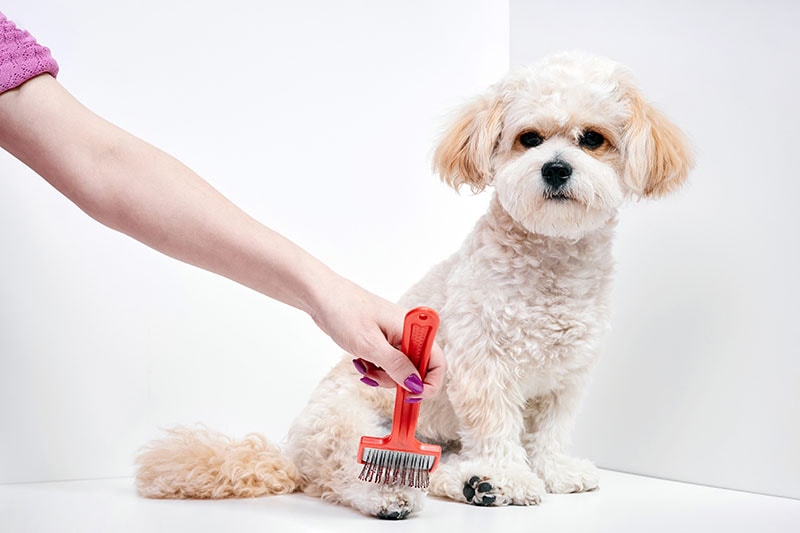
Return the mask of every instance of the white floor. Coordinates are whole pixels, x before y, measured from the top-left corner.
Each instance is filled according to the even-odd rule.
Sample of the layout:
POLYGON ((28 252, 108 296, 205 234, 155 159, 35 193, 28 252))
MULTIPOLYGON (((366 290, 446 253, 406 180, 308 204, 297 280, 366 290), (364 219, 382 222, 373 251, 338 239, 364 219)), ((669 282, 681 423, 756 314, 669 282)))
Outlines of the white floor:
POLYGON ((603 471, 600 491, 574 495, 549 495, 539 507, 481 508, 431 498, 421 512, 402 522, 380 521, 298 494, 249 500, 201 501, 155 501, 137 497, 130 479, 120 479, 5 485, 0 485, 0 530, 4 533, 40 532, 128 532, 295 531, 343 531, 355 533, 382 530, 447 533, 476 532, 625 532, 648 533, 725 532, 800 533, 800 501, 685 484, 607 471, 603 471))

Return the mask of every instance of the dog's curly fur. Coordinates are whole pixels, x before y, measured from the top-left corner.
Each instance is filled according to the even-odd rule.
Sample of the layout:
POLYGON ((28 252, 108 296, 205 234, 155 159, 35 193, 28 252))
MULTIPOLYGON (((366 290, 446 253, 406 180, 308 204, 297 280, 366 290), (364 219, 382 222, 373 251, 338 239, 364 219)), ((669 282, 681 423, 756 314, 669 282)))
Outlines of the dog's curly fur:
MULTIPOLYGON (((431 478, 430 494, 479 505, 537 505, 544 494, 588 491, 598 487, 598 472, 590 462, 565 455, 571 424, 589 372, 600 350, 609 321, 609 296, 613 263, 611 245, 618 209, 626 198, 660 197, 682 184, 693 162, 683 134, 640 96, 628 71, 611 60, 573 53, 553 56, 536 65, 517 70, 462 109, 435 152, 434 165, 443 180, 457 189, 465 184, 476 192, 492 186, 495 192, 489 207, 459 251, 433 269, 400 300, 407 307, 426 305, 438 310, 442 320, 438 340, 448 359, 448 372, 440 394, 422 404, 418 433, 422 441, 443 443, 446 454, 431 478)), ((239 443, 201 431, 181 430, 154 444, 139 457, 138 487, 143 496, 211 498, 281 493, 296 490, 384 518, 402 518, 421 507, 423 494, 415 489, 360 482, 356 452, 360 436, 386 433, 393 403, 391 390, 362 387, 347 357, 322 382, 291 429, 283 456, 256 436, 239 443)))

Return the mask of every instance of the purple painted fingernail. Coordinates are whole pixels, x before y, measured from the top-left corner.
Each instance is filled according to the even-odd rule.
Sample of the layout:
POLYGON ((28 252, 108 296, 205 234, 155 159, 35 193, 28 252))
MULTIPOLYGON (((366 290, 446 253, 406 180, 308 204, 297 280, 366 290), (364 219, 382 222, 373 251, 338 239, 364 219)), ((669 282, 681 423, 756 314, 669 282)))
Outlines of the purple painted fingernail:
POLYGON ((352 361, 354 366, 359 373, 363 375, 366 374, 368 370, 365 364, 359 359, 355 359, 352 361))
POLYGON ((368 377, 364 377, 360 379, 361 382, 367 385, 372 387, 376 387, 379 386, 379 383, 372 379, 368 377))
POLYGON ((419 376, 413 374, 406 378, 404 383, 408 390, 415 394, 421 394, 423 391, 423 384, 419 376))
POLYGON ((405 403, 411 404, 415 404, 419 403, 424 399, 420 397, 413 397, 411 398, 407 398, 405 401, 405 403))

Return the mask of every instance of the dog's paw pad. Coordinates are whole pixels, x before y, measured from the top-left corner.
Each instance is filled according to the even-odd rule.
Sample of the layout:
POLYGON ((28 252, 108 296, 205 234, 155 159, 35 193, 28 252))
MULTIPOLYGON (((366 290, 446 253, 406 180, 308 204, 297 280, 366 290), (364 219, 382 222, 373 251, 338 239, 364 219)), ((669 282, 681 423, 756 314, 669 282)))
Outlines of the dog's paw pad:
POLYGON ((495 504, 497 495, 493 494, 494 486, 489 482, 477 476, 473 476, 468 481, 464 483, 463 494, 468 503, 479 506, 491 506, 495 504))
POLYGON ((408 517, 412 510, 408 509, 403 509, 401 510, 382 510, 377 514, 377 518, 384 520, 402 520, 408 517))

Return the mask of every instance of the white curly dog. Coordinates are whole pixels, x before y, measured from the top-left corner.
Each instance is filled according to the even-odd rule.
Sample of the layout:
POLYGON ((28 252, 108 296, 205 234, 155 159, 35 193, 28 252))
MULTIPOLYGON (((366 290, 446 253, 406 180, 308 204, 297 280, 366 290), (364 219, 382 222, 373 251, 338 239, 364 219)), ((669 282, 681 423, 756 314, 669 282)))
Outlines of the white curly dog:
MULTIPOLYGON (((466 184, 474 191, 495 188, 490 207, 456 253, 432 270, 400 300, 405 307, 429 306, 440 312, 441 328, 437 338, 446 355, 449 369, 440 394, 422 404, 417 436, 424 442, 439 443, 445 448, 440 467, 431 475, 429 493, 457 501, 493 506, 538 504, 544 494, 588 491, 598 487, 598 471, 589 461, 566 456, 565 448, 590 369, 601 350, 609 322, 609 297, 613 264, 611 246, 618 210, 627 198, 660 197, 682 184, 693 162, 682 132, 642 99, 627 69, 609 60, 577 53, 554 55, 533 66, 516 70, 462 109, 435 152, 434 168, 454 189, 466 184)), ((363 387, 348 356, 325 377, 292 427, 283 452, 254 434, 239 442, 205 429, 176 429, 146 448, 138 458, 138 490, 143 496, 161 498, 212 498, 283 493, 297 490, 383 518, 402 519, 421 507, 425 493, 408 487, 361 482, 356 454, 360 436, 387 434, 393 407, 393 390, 363 387)))

